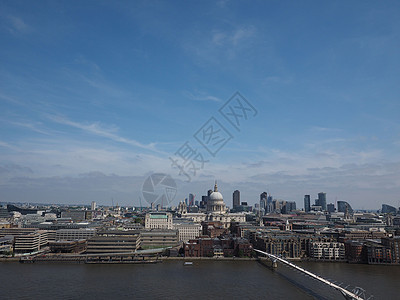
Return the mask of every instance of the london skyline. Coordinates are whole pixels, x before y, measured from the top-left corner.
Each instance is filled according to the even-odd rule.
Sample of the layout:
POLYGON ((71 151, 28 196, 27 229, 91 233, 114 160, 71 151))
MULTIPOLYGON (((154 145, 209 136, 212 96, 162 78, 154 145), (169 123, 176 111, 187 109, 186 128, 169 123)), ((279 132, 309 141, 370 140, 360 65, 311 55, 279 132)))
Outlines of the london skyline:
POLYGON ((240 190, 242 200, 257 204, 260 193, 266 191, 277 199, 296 201, 301 208, 304 195, 310 194, 312 202, 319 192, 327 192, 327 203, 344 200, 357 209, 379 209, 381 202, 399 207, 400 181, 399 67, 400 5, 395 2, 376 3, 371 1, 288 3, 267 2, 254 5, 231 1, 199 3, 157 2, 115 3, 98 3, 95 10, 89 3, 81 3, 78 7, 67 1, 40 3, 4 1, 0 4, 0 36, 2 40, 0 78, 0 202, 89 203, 109 204, 112 197, 122 205, 138 206, 144 180, 155 171, 170 174, 178 184, 176 199, 184 199, 191 192, 201 198, 216 178, 220 189, 229 205, 233 190, 240 190), (212 117, 225 126, 233 138, 214 156, 204 153, 207 163, 188 184, 168 159, 188 140, 199 152, 202 148, 193 135, 212 117), (244 124, 240 131, 230 126, 218 111, 238 90, 258 112, 244 124))

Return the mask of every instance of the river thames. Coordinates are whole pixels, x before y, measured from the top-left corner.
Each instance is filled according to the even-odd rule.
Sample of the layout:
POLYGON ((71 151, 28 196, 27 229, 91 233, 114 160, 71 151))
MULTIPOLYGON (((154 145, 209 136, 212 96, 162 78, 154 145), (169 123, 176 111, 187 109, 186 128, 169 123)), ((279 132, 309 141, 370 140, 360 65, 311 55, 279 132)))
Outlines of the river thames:
MULTIPOLYGON (((255 261, 195 261, 193 266, 184 266, 182 261, 166 261, 158 264, 134 265, 97 265, 75 264, 34 264, 0 263, 0 299, 7 299, 171 299, 255 299, 259 298, 270 299, 344 299, 338 292, 279 264, 277 269, 273 271, 255 261)), ((359 286, 363 288, 376 299, 400 299, 400 267, 388 266, 355 265, 343 263, 304 263, 297 264, 315 273, 335 281, 342 282, 346 285, 359 286)))

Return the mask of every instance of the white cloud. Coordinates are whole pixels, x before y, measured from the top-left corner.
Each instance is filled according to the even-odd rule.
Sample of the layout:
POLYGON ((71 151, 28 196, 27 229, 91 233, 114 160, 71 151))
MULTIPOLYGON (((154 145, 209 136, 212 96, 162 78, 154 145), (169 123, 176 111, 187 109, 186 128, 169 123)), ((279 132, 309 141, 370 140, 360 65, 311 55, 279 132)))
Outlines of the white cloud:
POLYGON ((240 43, 252 38, 255 36, 255 31, 256 31, 254 26, 242 26, 231 31, 223 30, 214 30, 212 33, 211 42, 217 46, 235 47, 239 45, 240 43))
POLYGON ((48 118, 54 122, 61 124, 66 125, 80 129, 95 135, 103 137, 122 143, 129 145, 156 152, 160 153, 162 152, 155 148, 156 143, 143 144, 135 140, 125 138, 120 136, 116 134, 117 129, 116 127, 108 128, 103 128, 99 122, 84 124, 77 122, 71 121, 64 117, 58 116, 48 116, 48 118))
POLYGON ((252 26, 248 26, 250 27, 242 27, 233 32, 231 39, 232 44, 236 46, 237 45, 242 42, 253 37, 255 34, 255 28, 252 26))
POLYGON ((208 95, 202 92, 196 92, 196 94, 194 94, 188 91, 184 91, 183 94, 186 97, 192 100, 201 101, 210 101, 221 102, 222 100, 216 96, 208 95))
POLYGON ((36 122, 31 123, 27 122, 9 121, 6 123, 13 125, 25 128, 35 132, 40 133, 45 135, 49 135, 52 134, 48 131, 44 129, 40 128, 41 124, 36 122))
POLYGON ((9 15, 7 18, 9 22, 9 26, 10 24, 9 30, 13 33, 17 32, 24 33, 30 32, 32 28, 28 25, 20 18, 15 16, 9 15))

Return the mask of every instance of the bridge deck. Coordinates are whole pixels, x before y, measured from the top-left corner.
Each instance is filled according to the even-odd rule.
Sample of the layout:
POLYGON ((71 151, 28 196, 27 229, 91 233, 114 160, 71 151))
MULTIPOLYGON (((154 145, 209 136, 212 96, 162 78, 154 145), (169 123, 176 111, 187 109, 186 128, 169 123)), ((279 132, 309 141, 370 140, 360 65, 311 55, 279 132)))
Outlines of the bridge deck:
POLYGON ((265 255, 269 257, 270 259, 278 261, 281 263, 289 266, 296 270, 297 270, 311 277, 312 278, 317 280, 337 290, 342 293, 342 294, 346 299, 363 300, 363 298, 356 294, 332 282, 317 275, 298 266, 288 261, 277 256, 260 250, 254 249, 257 252, 265 255))

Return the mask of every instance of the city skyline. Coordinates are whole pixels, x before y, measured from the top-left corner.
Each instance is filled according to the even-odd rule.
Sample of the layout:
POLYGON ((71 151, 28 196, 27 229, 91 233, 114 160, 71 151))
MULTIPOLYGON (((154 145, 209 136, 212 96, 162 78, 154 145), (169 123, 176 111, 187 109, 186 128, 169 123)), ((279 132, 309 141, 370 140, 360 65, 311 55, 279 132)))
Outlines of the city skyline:
POLYGON ((241 202, 258 203, 260 193, 266 191, 277 199, 296 201, 301 208, 304 196, 310 194, 312 203, 321 190, 327 194, 326 202, 347 201, 356 209, 377 209, 377 203, 386 203, 399 208, 400 180, 399 66, 400 4, 395 2, 376 3, 367 1, 341 2, 278 3, 270 1, 250 5, 233 1, 198 3, 161 2, 97 3, 94 10, 90 3, 84 2, 77 6, 67 1, 40 3, 4 1, 0 4, 0 36, 2 40, 0 78, 0 202, 91 203, 108 204, 113 199, 121 205, 139 206, 144 180, 153 173, 169 173, 178 185, 175 201, 183 200, 190 193, 197 195, 196 200, 211 187, 215 179, 226 200, 236 190, 240 190, 241 202), (208 161, 188 183, 171 164, 170 159, 187 140, 208 161), (212 117, 224 126, 232 138, 214 155, 210 155, 196 139, 195 133, 212 117), (219 110, 238 91, 256 111, 238 130, 222 117, 219 110))

